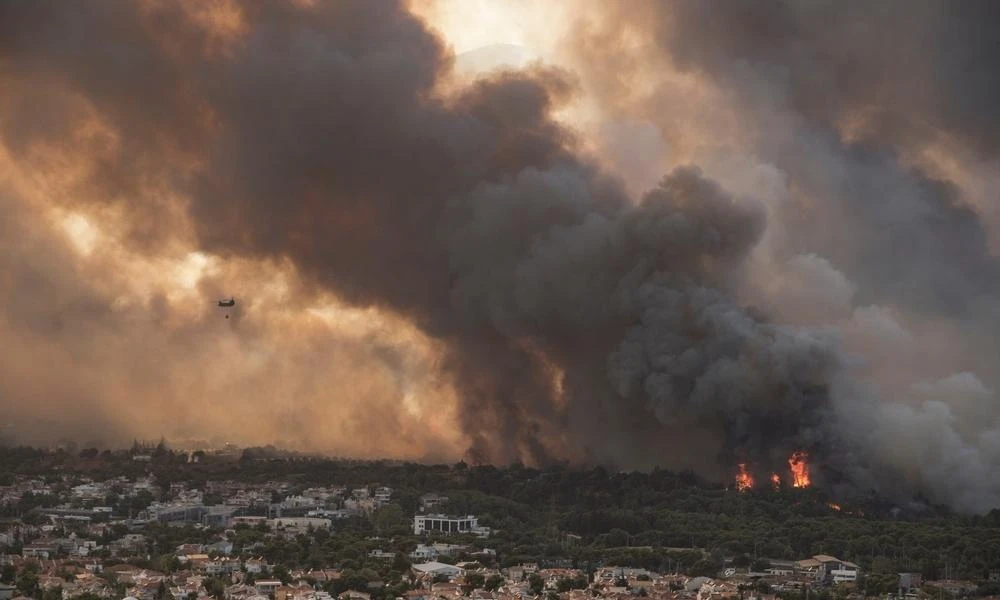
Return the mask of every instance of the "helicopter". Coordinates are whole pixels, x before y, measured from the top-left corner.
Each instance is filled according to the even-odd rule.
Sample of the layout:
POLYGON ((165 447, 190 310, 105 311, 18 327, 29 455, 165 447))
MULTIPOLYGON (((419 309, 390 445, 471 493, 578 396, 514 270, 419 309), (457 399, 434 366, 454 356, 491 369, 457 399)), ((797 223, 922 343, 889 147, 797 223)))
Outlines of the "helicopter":
MULTIPOLYGON (((226 300, 221 300, 217 301, 217 306, 224 308, 230 308, 235 306, 235 298, 231 297, 230 299, 226 300)), ((229 319, 228 309, 225 315, 225 319, 229 319)))

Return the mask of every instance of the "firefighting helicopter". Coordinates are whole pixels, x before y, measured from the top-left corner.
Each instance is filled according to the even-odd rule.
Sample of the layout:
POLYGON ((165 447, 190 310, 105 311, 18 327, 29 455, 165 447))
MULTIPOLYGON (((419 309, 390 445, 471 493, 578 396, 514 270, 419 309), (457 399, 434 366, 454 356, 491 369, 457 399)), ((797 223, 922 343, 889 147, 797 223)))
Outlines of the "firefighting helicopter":
MULTIPOLYGON (((235 306, 235 298, 231 297, 230 299, 226 300, 221 300, 217 301, 217 306, 224 308, 230 308, 235 306)), ((225 319, 229 319, 228 309, 225 315, 225 319)))

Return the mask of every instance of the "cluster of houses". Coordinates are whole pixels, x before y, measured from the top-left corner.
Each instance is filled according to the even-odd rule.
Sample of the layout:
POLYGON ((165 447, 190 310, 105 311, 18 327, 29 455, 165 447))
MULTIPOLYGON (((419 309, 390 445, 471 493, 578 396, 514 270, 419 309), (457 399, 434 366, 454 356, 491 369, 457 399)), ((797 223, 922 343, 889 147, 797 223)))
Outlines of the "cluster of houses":
MULTIPOLYGON (((206 581, 225 581, 224 600, 333 600, 328 586, 342 577, 336 568, 290 572, 280 580, 271 577, 277 567, 260 556, 260 547, 234 548, 231 528, 205 544, 182 544, 175 550, 176 566, 168 574, 125 563, 133 558, 150 559, 153 543, 141 532, 147 524, 218 526, 228 528, 244 525, 266 529, 272 536, 295 536, 320 530, 335 531, 336 520, 353 515, 367 515, 393 500, 393 489, 384 486, 311 488, 292 492, 287 483, 248 484, 234 481, 209 482, 200 489, 189 489, 181 482, 160 490, 149 477, 132 480, 117 478, 106 481, 17 478, 12 485, 0 487, 0 507, 15 505, 30 494, 58 498, 58 504, 35 509, 41 520, 9 519, 10 525, 0 532, 0 566, 22 571, 29 562, 37 566, 40 591, 60 589, 63 600, 85 595, 112 600, 207 600, 206 581), (108 505, 108 498, 133 498, 145 493, 149 505, 126 515, 108 505)), ((770 600, 756 590, 769 589, 778 592, 857 582, 861 571, 855 563, 822 554, 795 561, 771 561, 765 572, 725 569, 714 578, 655 573, 640 569, 605 567, 590 573, 566 568, 541 568, 535 564, 523 564, 500 570, 482 566, 496 564, 496 551, 476 545, 421 539, 406 555, 412 566, 400 582, 369 582, 367 589, 345 591, 336 600, 371 600, 372 593, 404 581, 409 591, 396 600, 526 600, 538 598, 568 600, 656 598, 666 600, 770 600), (451 562, 460 554, 466 562, 451 562)), ((494 534, 473 515, 444 515, 448 497, 425 493, 411 522, 414 536, 458 542, 494 534)), ((900 593, 905 596, 924 586, 918 574, 900 574, 900 593)), ((368 560, 396 562, 398 545, 391 549, 377 548, 367 551, 368 560)), ((970 587, 962 582, 938 582, 942 591, 968 593, 970 587)), ((16 598, 17 587, 0 584, 0 600, 16 598)))

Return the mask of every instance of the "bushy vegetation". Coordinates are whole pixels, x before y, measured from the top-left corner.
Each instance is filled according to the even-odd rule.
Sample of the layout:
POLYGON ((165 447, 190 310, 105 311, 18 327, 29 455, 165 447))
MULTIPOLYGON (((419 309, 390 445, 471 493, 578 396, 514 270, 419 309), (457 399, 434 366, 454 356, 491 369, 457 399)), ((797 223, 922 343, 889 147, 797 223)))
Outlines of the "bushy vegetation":
MULTIPOLYGON (((369 517, 336 522, 336 536, 319 531, 293 539, 266 538, 263 531, 247 528, 237 530, 236 548, 250 547, 259 542, 261 555, 292 567, 333 565, 378 578, 407 570, 405 555, 418 542, 410 530, 409 517, 417 510, 421 493, 438 492, 450 497, 444 512, 479 515, 481 523, 496 530, 488 541, 466 538, 470 544, 497 549, 499 567, 528 560, 584 568, 613 563, 697 574, 714 574, 728 559, 742 565, 766 566, 764 559, 794 559, 822 553, 859 563, 874 586, 880 575, 916 570, 933 580, 947 569, 953 578, 982 580, 990 570, 1000 569, 1000 510, 984 515, 960 515, 926 504, 920 510, 904 509, 873 495, 843 503, 842 511, 832 509, 824 489, 755 490, 745 493, 699 479, 695 474, 656 470, 646 473, 612 473, 602 468, 580 469, 559 465, 541 469, 507 467, 344 461, 289 455, 269 449, 246 450, 238 459, 205 456, 190 464, 187 455, 163 450, 148 464, 132 462, 127 452, 49 452, 20 448, 0 450, 0 477, 9 478, 14 474, 46 476, 70 472, 97 478, 151 472, 162 486, 180 480, 197 487, 209 480, 229 479, 250 482, 280 480, 292 483, 291 494, 316 485, 387 485, 394 489, 393 503, 369 517), (367 552, 376 548, 400 553, 396 561, 368 559, 367 552)), ((165 527, 162 533, 153 532, 154 553, 165 554, 180 542, 183 531, 165 527)))

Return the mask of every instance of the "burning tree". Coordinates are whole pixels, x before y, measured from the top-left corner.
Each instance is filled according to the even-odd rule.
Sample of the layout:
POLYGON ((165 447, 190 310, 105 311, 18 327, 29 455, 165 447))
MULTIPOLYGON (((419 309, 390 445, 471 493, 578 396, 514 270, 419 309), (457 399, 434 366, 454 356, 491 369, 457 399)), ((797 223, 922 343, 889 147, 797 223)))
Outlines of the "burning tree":
POLYGON ((809 472, 808 457, 807 453, 803 451, 796 451, 788 460, 788 462, 792 476, 792 487, 801 488, 807 487, 811 484, 809 472))
POLYGON ((738 490, 742 492, 752 488, 754 484, 754 479, 747 469, 746 463, 741 463, 737 466, 739 470, 736 476, 736 485, 738 490))

